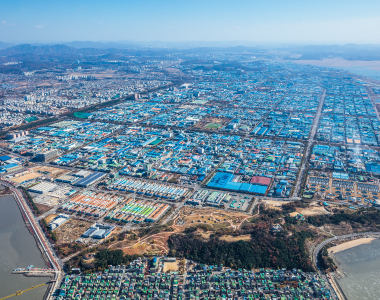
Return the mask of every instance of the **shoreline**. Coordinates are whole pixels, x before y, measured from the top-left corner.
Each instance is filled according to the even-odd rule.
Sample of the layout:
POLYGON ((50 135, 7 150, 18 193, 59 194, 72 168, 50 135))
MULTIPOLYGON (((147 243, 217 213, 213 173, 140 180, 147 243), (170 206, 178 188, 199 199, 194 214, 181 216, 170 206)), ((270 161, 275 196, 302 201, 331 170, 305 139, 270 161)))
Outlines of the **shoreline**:
POLYGON ((19 203, 16 199, 16 195, 13 193, 9 194, 11 195, 19 208, 20 212, 21 215, 24 221, 24 222, 30 233, 32 235, 41 254, 41 256, 45 262, 47 266, 49 266, 53 267, 46 256, 46 254, 44 253, 42 248, 36 236, 32 230, 31 231, 30 225, 28 221, 25 217, 24 213, 23 213, 19 203))
MULTIPOLYGON (((28 244, 28 245, 32 246, 33 241, 37 248, 37 252, 41 258, 44 265, 47 266, 49 265, 47 258, 44 254, 37 240, 35 235, 31 229, 29 224, 20 206, 20 204, 17 200, 14 192, 9 193, 1 193, 0 198, 5 199, 6 202, 14 202, 17 206, 15 213, 20 214, 22 222, 20 226, 22 223, 24 228, 25 226, 27 230, 27 234, 31 235, 32 238, 28 244)), ((16 274, 13 272, 9 272, 9 277, 14 279, 16 282, 18 277, 13 275, 23 275, 23 277, 45 277, 47 280, 43 282, 46 283, 46 289, 43 293, 44 297, 40 299, 47 299, 46 297, 47 293, 52 285, 50 281, 54 278, 54 274, 50 274, 47 276, 42 276, 39 274, 16 274)), ((30 286, 26 286, 22 289, 28 288, 30 286)))
MULTIPOLYGON (((14 192, 9 193, 11 194, 0 195, 0 197, 3 196, 12 196, 13 199, 16 203, 18 207, 24 223, 28 229, 29 233, 33 236, 34 240, 43 260, 44 260, 47 266, 51 265, 38 240, 32 229, 31 229, 28 221, 22 210, 21 205, 17 200, 14 192)), ((49 294, 53 291, 51 291, 54 286, 55 285, 51 282, 54 278, 54 274, 50 276, 42 276, 45 277, 50 277, 49 281, 48 286, 44 294, 43 300, 47 300, 49 298, 49 294)))
POLYGON ((377 239, 378 238, 369 237, 371 238, 362 238, 348 241, 338 245, 328 248, 327 250, 329 254, 333 254, 352 248, 365 244, 368 244, 377 239))

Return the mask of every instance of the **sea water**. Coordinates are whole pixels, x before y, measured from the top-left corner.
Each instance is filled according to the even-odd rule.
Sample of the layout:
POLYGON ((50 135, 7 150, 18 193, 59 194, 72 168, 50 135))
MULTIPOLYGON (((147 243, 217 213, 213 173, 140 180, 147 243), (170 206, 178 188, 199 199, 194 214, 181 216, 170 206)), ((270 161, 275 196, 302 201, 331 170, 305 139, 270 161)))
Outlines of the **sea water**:
POLYGON ((361 245, 333 254, 339 263, 339 267, 348 275, 338 280, 338 282, 346 296, 350 300, 354 300, 358 299, 362 300, 371 299, 380 299, 380 240, 377 239, 368 244, 361 245))
MULTIPOLYGON (((29 231, 25 224, 18 206, 13 196, 0 196, 0 298, 10 295, 20 290, 21 291, 40 284, 48 282, 51 279, 47 277, 26 277, 23 275, 10 273, 17 268, 25 268, 30 265, 40 268, 46 267, 46 264, 37 246, 35 239, 29 231)), ((15 297, 15 299, 22 300, 42 300, 48 285, 37 288, 15 297)))

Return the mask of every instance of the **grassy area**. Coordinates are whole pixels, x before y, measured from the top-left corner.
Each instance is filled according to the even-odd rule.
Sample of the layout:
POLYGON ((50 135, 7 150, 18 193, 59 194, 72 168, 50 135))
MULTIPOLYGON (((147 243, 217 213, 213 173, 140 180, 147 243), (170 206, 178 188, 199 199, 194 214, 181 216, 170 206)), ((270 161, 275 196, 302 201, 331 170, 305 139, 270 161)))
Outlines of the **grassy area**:
POLYGON ((222 125, 223 124, 213 123, 209 123, 209 124, 205 126, 205 128, 212 129, 219 129, 222 125))

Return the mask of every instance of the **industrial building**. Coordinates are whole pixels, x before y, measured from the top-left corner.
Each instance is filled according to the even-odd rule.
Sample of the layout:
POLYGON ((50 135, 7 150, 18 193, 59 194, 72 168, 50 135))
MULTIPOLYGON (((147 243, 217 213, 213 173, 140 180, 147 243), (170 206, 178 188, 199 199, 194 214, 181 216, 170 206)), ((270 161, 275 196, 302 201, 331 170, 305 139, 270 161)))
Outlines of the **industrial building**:
POLYGON ((67 175, 63 175, 55 179, 55 181, 60 182, 71 184, 76 181, 80 179, 79 178, 71 175, 65 174, 67 175))
POLYGON ((53 230, 60 226, 70 219, 70 216, 65 214, 59 214, 54 220, 49 223, 49 227, 52 231, 53 230))
POLYGON ((251 193, 260 195, 264 195, 267 192, 268 186, 266 185, 255 184, 236 182, 234 180, 235 175, 228 173, 217 172, 211 179, 208 183, 206 187, 234 191, 238 192, 251 193))
POLYGON ((16 163, 11 163, 1 166, 0 167, 0 173, 2 173, 7 172, 7 173, 15 171, 22 169, 22 166, 16 163))
POLYGON ((42 182, 35 185, 33 186, 28 189, 28 191, 41 194, 44 194, 53 190, 57 187, 57 185, 53 183, 47 182, 42 182))
POLYGON ((139 223, 143 221, 148 222, 155 222, 159 220, 167 211, 171 206, 167 204, 155 203, 150 201, 137 199, 137 200, 130 198, 124 203, 120 206, 108 214, 106 218, 127 223, 132 222, 139 223))
POLYGON ((81 179, 74 184, 76 186, 83 187, 87 187, 97 182, 107 175, 105 174, 107 173, 99 172, 95 172, 90 175, 81 179))
POLYGON ((60 209, 67 212, 78 213, 84 214, 88 216, 95 217, 100 217, 113 208, 120 202, 125 198, 121 196, 111 196, 107 194, 103 193, 98 193, 90 191, 83 191, 72 198, 66 203, 62 205, 60 209))
POLYGON ((127 178, 121 177, 123 178, 118 179, 109 185, 109 188, 117 190, 126 191, 143 195, 159 197, 170 200, 177 200, 181 198, 186 196, 190 189, 187 188, 174 186, 158 183, 147 182, 139 180, 135 180, 127 178))
POLYGON ((115 226, 95 223, 95 224, 90 227, 82 236, 82 237, 87 238, 99 239, 103 239, 110 235, 115 228, 115 226))
POLYGON ((58 156, 60 153, 58 149, 50 149, 52 150, 43 151, 35 155, 35 160, 38 161, 42 162, 46 162, 58 156))

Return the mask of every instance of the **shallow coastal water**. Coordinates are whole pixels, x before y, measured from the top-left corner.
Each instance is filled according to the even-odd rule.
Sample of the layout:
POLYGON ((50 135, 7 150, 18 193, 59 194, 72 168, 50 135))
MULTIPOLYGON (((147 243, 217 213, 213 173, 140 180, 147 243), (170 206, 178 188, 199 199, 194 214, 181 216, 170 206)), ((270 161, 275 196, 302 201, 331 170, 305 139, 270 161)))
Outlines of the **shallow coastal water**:
POLYGON ((378 239, 368 244, 365 244, 358 246, 336 253, 335 252, 335 257, 338 261, 342 270, 347 274, 347 276, 338 280, 338 281, 348 300, 354 300, 358 299, 362 300, 373 299, 380 299, 380 240, 378 239))
MULTIPOLYGON (((22 275, 11 274, 12 270, 19 267, 25 268, 30 265, 43 268, 46 264, 41 255, 34 238, 27 228, 23 220, 21 213, 13 196, 1 196, 0 199, 0 298, 7 296, 14 293, 19 290, 24 290, 29 288, 49 281, 49 277, 26 277, 22 275)), ((48 286, 48 284, 25 293, 16 297, 19 300, 38 300, 42 299, 48 286)))
POLYGON ((380 78, 380 70, 371 68, 369 67, 336 67, 334 68, 341 69, 342 69, 355 74, 371 78, 379 80, 380 78))

